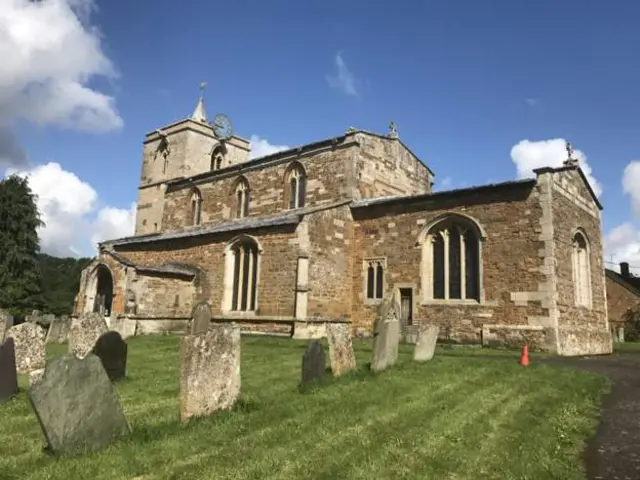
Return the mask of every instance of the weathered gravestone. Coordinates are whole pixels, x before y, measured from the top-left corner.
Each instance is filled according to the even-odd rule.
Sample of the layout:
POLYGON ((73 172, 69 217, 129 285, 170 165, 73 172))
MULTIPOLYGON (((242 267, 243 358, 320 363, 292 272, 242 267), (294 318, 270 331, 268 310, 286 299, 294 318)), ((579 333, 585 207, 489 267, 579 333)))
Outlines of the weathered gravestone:
POLYGON ((414 350, 413 360, 417 361, 427 361, 432 359, 434 355, 439 332, 439 327, 435 325, 428 325, 426 326, 421 326, 418 332, 417 341, 414 350))
POLYGON ((241 384, 241 364, 240 327, 235 325, 214 325, 208 331, 195 335, 185 335, 180 340, 180 418, 183 423, 191 417, 205 416, 217 411, 231 408, 239 397, 241 384))
POLYGON ((130 430, 114 388, 110 382, 99 358, 90 354, 81 359, 70 354, 51 359, 47 364, 43 377, 29 389, 29 399, 38 419, 50 450, 54 453, 67 454, 98 450, 119 437, 128 434, 130 430))
POLYGON ((111 381, 117 381, 125 378, 127 355, 127 345, 121 336, 117 331, 110 331, 101 335, 98 339, 92 351, 101 361, 108 376, 111 381))
POLYGON ((36 324, 32 323, 24 323, 10 328, 7 333, 7 338, 10 337, 14 340, 16 363, 18 373, 25 373, 45 367, 45 332, 43 328, 36 324))
POLYGON ((301 378, 301 383, 304 385, 314 382, 323 378, 326 372, 325 368, 326 360, 325 350, 321 343, 316 340, 312 340, 308 345, 302 359, 301 378))
POLYGON ((383 301, 379 308, 374 330, 373 353, 371 367, 371 371, 382 371, 394 365, 397 361, 400 338, 400 325, 398 317, 399 307, 393 297, 383 301))
POLYGON ((339 376, 356 368, 356 363, 350 331, 350 324, 346 323, 327 323, 326 328, 327 338, 329 346, 329 354, 332 373, 335 376, 339 376))
POLYGON ((212 316, 211 306, 205 301, 199 303, 194 307, 192 316, 193 320, 191 328, 191 334, 196 334, 201 333, 206 331, 210 328, 212 316))
POLYGON ((0 309, 0 342, 4 341, 6 333, 13 325, 13 316, 6 311, 0 309))
POLYGON ((0 345, 0 402, 3 402, 15 395, 18 391, 18 385, 14 345, 14 339, 9 338, 0 345))
POLYGON ((55 319, 50 323, 47 334, 46 339, 46 344, 54 343, 58 344, 67 342, 68 337, 71 323, 71 320, 68 316, 64 315, 60 317, 55 319))
POLYGON ((80 358, 85 356, 90 353, 99 337, 109 330, 104 319, 99 313, 88 313, 72 319, 68 339, 68 352, 80 358))

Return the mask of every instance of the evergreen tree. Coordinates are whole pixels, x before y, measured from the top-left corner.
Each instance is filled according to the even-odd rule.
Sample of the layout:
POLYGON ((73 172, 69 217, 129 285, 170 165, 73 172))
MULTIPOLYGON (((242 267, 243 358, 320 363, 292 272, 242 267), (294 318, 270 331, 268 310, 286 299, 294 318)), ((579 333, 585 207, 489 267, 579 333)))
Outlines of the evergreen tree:
POLYGON ((37 207, 35 197, 28 184, 28 179, 13 175, 0 181, 0 308, 9 310, 13 315, 27 315, 34 309, 42 309, 43 303, 38 255, 40 249, 37 228, 43 225, 37 207))

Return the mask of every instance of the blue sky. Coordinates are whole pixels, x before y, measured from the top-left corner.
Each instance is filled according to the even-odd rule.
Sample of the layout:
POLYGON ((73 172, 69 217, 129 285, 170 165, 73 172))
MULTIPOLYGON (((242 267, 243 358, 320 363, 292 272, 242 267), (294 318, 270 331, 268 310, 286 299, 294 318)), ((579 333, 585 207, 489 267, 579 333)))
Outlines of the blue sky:
MULTIPOLYGON (((96 190, 95 208, 83 214, 88 222, 105 206, 127 210, 136 199, 144 133, 189 115, 196 103, 200 81, 207 81, 206 103, 209 114, 223 112, 231 117, 237 134, 247 137, 255 135, 275 145, 297 145, 342 133, 350 126, 386 133, 390 119, 397 123, 401 139, 436 173, 436 186, 451 188, 515 179, 518 175, 510 149, 523 140, 567 139, 584 155, 602 189, 605 235, 618 228, 608 254, 624 255, 640 266, 640 244, 631 199, 640 197, 640 184, 634 197, 623 193, 622 176, 629 162, 640 158, 639 69, 636 48, 640 43, 640 2, 586 2, 577 0, 410 1, 400 3, 353 1, 294 2, 285 0, 216 2, 158 0, 152 3, 115 0, 99 2, 89 22, 101 31, 100 49, 118 74, 89 78, 85 85, 112 98, 123 127, 96 133, 96 129, 62 128, 59 121, 37 123, 17 114, 12 125, 28 155, 31 167, 53 161, 96 190)), ((76 239, 74 249, 86 253, 92 249, 88 241, 76 239)))

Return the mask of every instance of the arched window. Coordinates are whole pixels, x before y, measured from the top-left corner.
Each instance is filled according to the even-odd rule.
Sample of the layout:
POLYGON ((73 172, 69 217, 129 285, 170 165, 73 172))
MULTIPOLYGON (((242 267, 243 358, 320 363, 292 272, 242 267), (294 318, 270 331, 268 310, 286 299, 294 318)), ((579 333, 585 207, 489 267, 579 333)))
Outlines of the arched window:
POLYGON ((286 177, 288 184, 284 187, 287 188, 288 204, 288 208, 292 209, 304 207, 305 203, 306 187, 306 175, 302 166, 296 162, 289 169, 286 177))
POLYGON ((383 298, 384 294, 384 279, 385 263, 384 259, 365 259, 366 277, 366 298, 369 300, 378 300, 383 298))
POLYGON ((236 218, 243 218, 249 215, 250 192, 248 183, 245 178, 241 178, 238 182, 236 186, 235 192, 236 204, 236 218))
POLYGON ((201 221, 202 201, 202 196, 200 192, 197 188, 194 188, 191 195, 190 202, 190 217, 191 225, 199 225, 201 221))
POLYGON ((422 248, 422 281, 423 299, 428 300, 471 300, 480 301, 481 283, 481 232, 475 223, 461 216, 453 215, 439 221, 427 229, 422 248))
POLYGON ((589 245, 585 235, 579 231, 574 234, 572 241, 572 263, 574 290, 575 300, 575 304, 580 306, 591 307, 591 280, 589 254, 589 245))
POLYGON ((226 256, 225 295, 225 310, 229 311, 255 311, 257 308, 257 298, 259 259, 259 247, 255 240, 249 237, 244 237, 232 243, 227 249, 226 256))
POLYGON ((216 147, 213 151, 211 155, 211 162, 210 169, 213 171, 218 170, 222 168, 223 158, 223 152, 221 147, 216 147))

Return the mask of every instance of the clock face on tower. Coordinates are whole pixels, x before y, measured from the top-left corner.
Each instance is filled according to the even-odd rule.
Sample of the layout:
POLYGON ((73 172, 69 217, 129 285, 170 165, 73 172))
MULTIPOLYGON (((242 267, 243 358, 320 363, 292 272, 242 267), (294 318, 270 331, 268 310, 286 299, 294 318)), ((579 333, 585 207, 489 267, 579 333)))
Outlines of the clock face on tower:
POLYGON ((230 119, 226 115, 222 114, 217 114, 211 124, 215 135, 217 139, 225 140, 229 139, 232 135, 232 125, 230 119))

